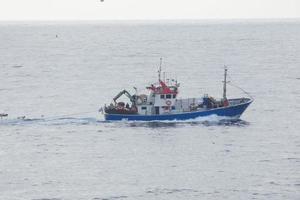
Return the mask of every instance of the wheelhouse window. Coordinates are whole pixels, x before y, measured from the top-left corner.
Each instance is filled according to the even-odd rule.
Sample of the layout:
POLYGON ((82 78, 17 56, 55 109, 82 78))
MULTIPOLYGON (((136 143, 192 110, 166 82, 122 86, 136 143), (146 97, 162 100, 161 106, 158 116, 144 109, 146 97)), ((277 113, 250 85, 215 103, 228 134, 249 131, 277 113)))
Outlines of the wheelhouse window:
POLYGON ((171 99, 172 96, 169 94, 167 94, 166 97, 166 99, 171 99))
POLYGON ((176 98, 176 94, 173 94, 173 98, 176 98))
POLYGON ((146 110, 146 107, 143 107, 140 109, 145 110, 146 110))
POLYGON ((165 98, 165 95, 160 95, 160 98, 163 99, 165 98))

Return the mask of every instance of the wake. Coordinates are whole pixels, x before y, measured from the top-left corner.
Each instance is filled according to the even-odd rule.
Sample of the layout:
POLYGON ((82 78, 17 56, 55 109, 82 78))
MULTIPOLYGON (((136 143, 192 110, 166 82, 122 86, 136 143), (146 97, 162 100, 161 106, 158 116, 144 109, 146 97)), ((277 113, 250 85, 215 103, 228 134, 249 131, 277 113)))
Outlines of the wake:
POLYGON ((52 126, 73 125, 77 126, 86 125, 97 125, 105 123, 105 124, 118 125, 123 125, 133 127, 152 127, 150 128, 159 127, 171 127, 189 125, 194 125, 217 126, 245 126, 250 124, 243 120, 237 119, 236 117, 230 118, 232 117, 223 117, 215 115, 209 115, 211 116, 199 117, 194 119, 182 120, 174 120, 152 121, 107 121, 99 119, 88 117, 68 117, 46 118, 29 118, 21 117, 14 119, 0 119, 0 126, 26 126, 31 125, 52 126))

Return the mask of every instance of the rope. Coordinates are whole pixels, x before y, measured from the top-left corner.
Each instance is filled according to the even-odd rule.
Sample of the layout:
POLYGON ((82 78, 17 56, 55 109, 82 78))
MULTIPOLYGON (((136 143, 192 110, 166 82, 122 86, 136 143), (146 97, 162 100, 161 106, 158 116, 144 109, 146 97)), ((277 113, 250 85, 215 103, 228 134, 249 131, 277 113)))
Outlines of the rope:
POLYGON ((52 119, 59 118, 65 118, 79 115, 84 114, 88 114, 96 112, 94 110, 93 112, 89 111, 91 112, 86 112, 74 113, 62 115, 60 115, 49 117, 45 117, 47 118, 42 117, 42 119, 44 119, 48 120, 54 118, 52 119))
POLYGON ((253 101, 255 99, 251 96, 253 95, 249 95, 251 94, 249 93, 240 87, 236 85, 231 83, 233 81, 229 81, 231 82, 228 82, 228 84, 240 90, 250 97, 253 101))
POLYGON ((253 100, 255 99, 252 97, 252 95, 249 95, 251 94, 240 87, 235 84, 232 83, 232 78, 229 74, 228 77, 229 77, 231 81, 228 82, 228 84, 240 90, 253 100))

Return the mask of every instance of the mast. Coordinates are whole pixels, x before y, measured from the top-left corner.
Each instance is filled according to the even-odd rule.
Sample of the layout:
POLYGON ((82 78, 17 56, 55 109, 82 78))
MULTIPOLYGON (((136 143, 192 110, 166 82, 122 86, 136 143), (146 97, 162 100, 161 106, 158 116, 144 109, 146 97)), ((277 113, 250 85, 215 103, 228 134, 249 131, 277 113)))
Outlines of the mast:
POLYGON ((224 74, 223 89, 223 99, 226 100, 227 99, 226 95, 226 91, 227 77, 227 69, 228 71, 227 66, 224 66, 224 74))
POLYGON ((158 72, 158 80, 160 83, 161 77, 161 70, 162 62, 162 58, 160 58, 160 64, 158 72))

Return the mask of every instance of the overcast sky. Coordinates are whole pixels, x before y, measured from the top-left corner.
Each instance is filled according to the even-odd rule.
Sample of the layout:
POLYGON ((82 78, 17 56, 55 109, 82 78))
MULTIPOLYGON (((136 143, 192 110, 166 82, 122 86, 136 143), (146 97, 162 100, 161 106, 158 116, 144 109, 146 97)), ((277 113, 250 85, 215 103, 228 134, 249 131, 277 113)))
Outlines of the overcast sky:
POLYGON ((254 18, 300 18, 300 0, 104 0, 104 3, 99 0, 0 0, 0 20, 99 20, 110 19, 110 20, 123 19, 203 19, 254 18))

